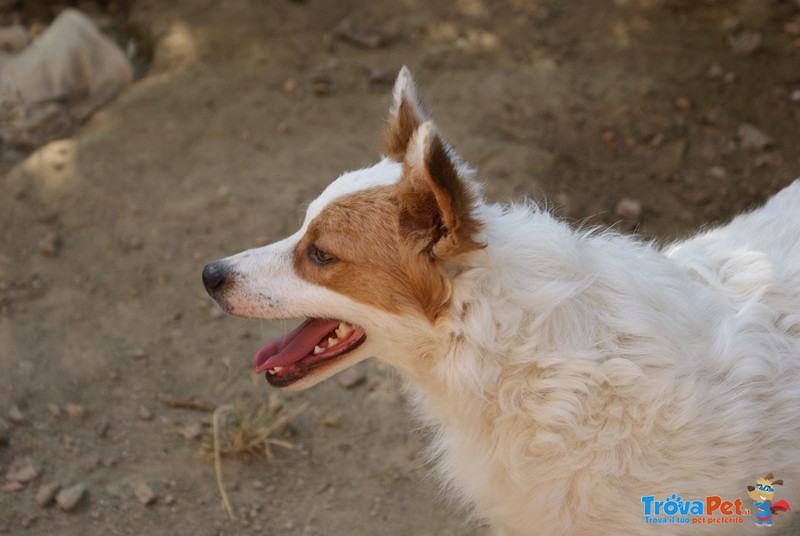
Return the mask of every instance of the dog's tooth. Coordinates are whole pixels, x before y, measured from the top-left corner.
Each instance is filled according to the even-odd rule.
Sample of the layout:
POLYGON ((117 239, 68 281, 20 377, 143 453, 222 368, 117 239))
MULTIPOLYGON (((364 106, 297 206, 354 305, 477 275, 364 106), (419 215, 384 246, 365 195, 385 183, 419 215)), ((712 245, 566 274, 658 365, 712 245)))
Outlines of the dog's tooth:
POLYGON ((345 322, 340 322, 339 327, 334 331, 339 339, 347 337, 351 332, 352 334, 353 329, 350 325, 345 322))
POLYGON ((276 374, 275 370, 273 369, 269 369, 267 370, 268 374, 272 375, 276 374))
POLYGON ((276 373, 279 372, 283 369, 283 366, 276 366, 275 368, 274 366, 272 370, 276 373))
POLYGON ((328 348, 329 348, 337 344, 338 344, 339 340, 338 338, 328 338, 328 348))
POLYGON ((319 346, 315 346, 313 352, 314 355, 317 355, 322 353, 326 350, 325 349, 319 346))

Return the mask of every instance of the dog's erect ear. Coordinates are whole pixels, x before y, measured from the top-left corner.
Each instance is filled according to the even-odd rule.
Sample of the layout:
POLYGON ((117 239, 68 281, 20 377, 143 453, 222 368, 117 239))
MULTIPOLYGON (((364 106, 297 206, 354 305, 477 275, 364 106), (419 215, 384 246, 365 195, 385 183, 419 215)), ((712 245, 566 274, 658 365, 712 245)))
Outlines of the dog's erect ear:
POLYGON ((421 252, 426 251, 432 258, 445 260, 486 246, 475 241, 474 236, 483 227, 474 214, 477 195, 469 179, 463 176, 463 168, 458 158, 441 138, 432 122, 427 120, 414 132, 408 144, 403 163, 403 176, 397 187, 397 197, 400 209, 400 228, 405 237, 421 252))
POLYGON ((428 115, 418 97, 414 81, 407 67, 403 66, 400 71, 396 80, 393 92, 393 101, 390 111, 389 123, 386 132, 386 155, 398 162, 402 162, 413 134, 422 123, 428 119, 428 115))
POLYGON ((764 476, 765 480, 771 481, 774 477, 773 473, 769 472, 765 477, 764 476))

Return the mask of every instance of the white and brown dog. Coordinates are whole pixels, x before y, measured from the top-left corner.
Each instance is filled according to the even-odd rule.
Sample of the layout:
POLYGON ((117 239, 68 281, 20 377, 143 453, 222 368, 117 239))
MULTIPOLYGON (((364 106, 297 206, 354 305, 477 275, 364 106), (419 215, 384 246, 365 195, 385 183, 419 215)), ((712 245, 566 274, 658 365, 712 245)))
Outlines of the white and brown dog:
MULTIPOLYGON (((501 535, 752 534, 757 530, 753 520, 728 508, 702 512, 708 520, 689 525, 656 512, 657 502, 675 496, 686 502, 715 497, 734 503, 757 476, 772 472, 784 478, 783 499, 800 504, 800 181, 785 189, 760 210, 665 250, 617 234, 576 231, 530 203, 505 207, 485 202, 471 172, 440 136, 420 102, 409 71, 403 67, 395 85, 385 158, 374 166, 340 176, 309 207, 301 229, 285 240, 210 263, 203 271, 204 286, 226 312, 244 317, 270 319, 307 318, 298 328, 258 350, 254 365, 274 387, 304 389, 372 355, 399 369, 412 386, 419 412, 435 432, 434 453, 439 475, 501 535)), ((777 530, 798 522, 791 511, 775 520, 777 530)))

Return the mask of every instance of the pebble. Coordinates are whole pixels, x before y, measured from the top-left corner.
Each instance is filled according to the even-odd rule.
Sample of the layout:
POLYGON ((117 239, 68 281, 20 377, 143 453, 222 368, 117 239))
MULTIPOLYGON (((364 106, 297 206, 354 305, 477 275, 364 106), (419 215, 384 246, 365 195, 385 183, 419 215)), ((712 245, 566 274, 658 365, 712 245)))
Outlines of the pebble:
POLYGON ((325 96, 330 94, 332 90, 332 82, 331 78, 327 75, 323 74, 319 74, 312 77, 311 82, 311 89, 315 96, 325 96))
POLYGON ((729 35, 727 41, 729 46, 735 53, 743 55, 749 55, 753 54, 760 49, 762 42, 762 37, 760 33, 745 30, 733 35, 729 35))
POLYGON ((73 418, 80 419, 84 417, 86 413, 86 408, 82 405, 78 404, 68 403, 65 408, 66 412, 69 416, 73 418))
POLYGON ((153 413, 146 407, 144 406, 139 406, 138 411, 138 415, 141 420, 146 421, 151 421, 154 417, 153 413))
POLYGON ((634 221, 638 221, 642 212, 642 203, 638 200, 631 198, 625 197, 620 199, 615 208, 615 213, 619 216, 627 220, 634 221))
POLYGON ((15 481, 11 481, 3 484, 3 485, 0 489, 3 493, 10 493, 19 491, 24 489, 25 485, 19 482, 15 481))
POLYGON ((50 505, 54 500, 61 487, 60 483, 55 482, 51 482, 41 486, 35 496, 35 500, 40 507, 44 508, 50 505))
POLYGON ((41 254, 48 257, 55 257, 59 252, 61 241, 57 234, 50 232, 45 235, 38 243, 38 249, 41 254))
POLYGON ((110 421, 105 418, 96 426, 95 431, 96 435, 101 438, 105 438, 108 434, 111 427, 110 421))
POLYGON ((336 375, 336 382, 342 387, 346 389, 351 389, 363 384, 366 380, 366 373, 362 364, 357 364, 347 369, 336 375))
POLYGON ((728 174, 724 168, 720 166, 713 166, 708 169, 708 175, 713 178, 718 179, 723 179, 727 178, 728 174))
POLYGON ((706 76, 710 79, 717 79, 722 78, 725 74, 725 70, 720 64, 714 63, 707 69, 706 76))
POLYGON ((34 479, 38 476, 38 472, 31 458, 27 457, 16 457, 11 463, 8 468, 5 478, 9 481, 14 481, 24 484, 34 479))
POLYGON ((800 89, 795 89, 790 93, 789 97, 792 102, 796 103, 800 103, 800 89))
POLYGON ((25 419, 23 415, 17 405, 13 405, 10 409, 8 413, 8 417, 10 421, 14 424, 19 425, 25 424, 25 419))
POLYGON ((176 427, 177 433, 186 439, 195 440, 201 437, 203 431, 202 424, 198 422, 194 422, 188 424, 176 427))
POLYGON ((676 97, 675 104, 678 109, 685 112, 691 111, 693 107, 693 102, 688 96, 684 95, 680 95, 676 97))
POLYGON ((56 494, 56 503, 60 509, 66 512, 70 512, 74 510, 80 502, 86 493, 86 484, 80 483, 67 488, 63 489, 56 494))
POLYGON ((147 352, 142 348, 138 348, 133 350, 128 354, 128 357, 135 360, 139 360, 143 359, 147 357, 147 352))
POLYGON ((298 85, 296 80, 294 78, 290 78, 285 81, 283 85, 283 92, 289 95, 293 95, 297 90, 298 85))
POLYGON ((749 150, 763 150, 769 147, 773 144, 773 140, 759 128, 749 123, 742 123, 737 130, 737 135, 743 148, 749 150))
POLYGON ((166 495, 164 498, 164 504, 168 506, 172 506, 176 501, 175 497, 172 495, 166 495))
POLYGON ((52 403, 47 405, 47 408, 53 418, 59 418, 62 416, 62 412, 61 408, 57 405, 52 403))
POLYGON ((141 504, 145 505, 149 505, 155 502, 157 498, 156 494, 151 487, 146 484, 142 483, 135 487, 134 494, 141 504))

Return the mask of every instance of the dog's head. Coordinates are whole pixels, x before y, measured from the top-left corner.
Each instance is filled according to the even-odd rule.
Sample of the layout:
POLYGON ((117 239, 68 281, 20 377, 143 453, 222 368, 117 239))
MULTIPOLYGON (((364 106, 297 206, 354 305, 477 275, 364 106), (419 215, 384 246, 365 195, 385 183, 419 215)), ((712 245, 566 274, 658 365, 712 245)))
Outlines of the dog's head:
MULTIPOLYGON (((307 318, 297 329, 261 348, 254 357, 256 372, 267 372, 267 379, 272 386, 305 388, 369 356, 386 357, 424 348, 436 322, 446 315, 451 294, 450 272, 456 259, 483 246, 477 237, 482 225, 475 215, 478 194, 467 169, 440 136, 421 103, 409 71, 404 66, 395 84, 387 134, 386 158, 374 166, 340 176, 309 206, 302 227, 293 235, 270 246, 249 250, 207 265, 203 271, 203 282, 209 293, 226 312, 244 317, 270 319, 307 318)), ((416 366, 412 363, 395 363, 401 368, 416 366)))

